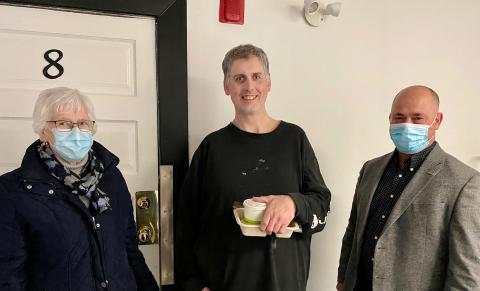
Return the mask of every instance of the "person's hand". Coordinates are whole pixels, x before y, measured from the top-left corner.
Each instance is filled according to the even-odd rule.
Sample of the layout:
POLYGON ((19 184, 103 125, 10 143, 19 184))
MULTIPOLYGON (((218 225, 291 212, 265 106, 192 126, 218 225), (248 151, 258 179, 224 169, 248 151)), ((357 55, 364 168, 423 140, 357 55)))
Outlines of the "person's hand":
POLYGON ((288 195, 271 195, 267 196, 253 197, 253 200, 257 202, 262 202, 267 204, 264 214, 262 222, 260 226, 260 230, 265 232, 268 234, 277 233, 282 234, 291 222, 295 216, 296 208, 295 204, 292 198, 288 195))
POLYGON ((344 284, 342 283, 337 283, 336 287, 337 291, 344 291, 344 284))
POLYGON ((201 291, 209 291, 211 290, 207 287, 204 287, 204 289, 203 287, 201 291))

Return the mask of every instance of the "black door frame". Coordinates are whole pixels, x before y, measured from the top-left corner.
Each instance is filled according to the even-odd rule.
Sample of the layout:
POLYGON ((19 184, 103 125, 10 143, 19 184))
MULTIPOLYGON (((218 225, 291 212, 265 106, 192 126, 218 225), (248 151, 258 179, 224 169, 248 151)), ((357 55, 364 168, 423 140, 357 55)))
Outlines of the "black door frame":
MULTIPOLYGON (((174 172, 173 191, 176 198, 188 166, 188 126, 187 73, 187 35, 186 0, 66 0, 0 0, 1 4, 71 9, 119 14, 125 14, 149 16, 155 17, 156 21, 157 84, 158 92, 157 100, 158 110, 158 142, 160 146, 159 163, 163 165, 173 165, 174 172)), ((162 290, 173 290, 173 286, 163 286, 162 290)))

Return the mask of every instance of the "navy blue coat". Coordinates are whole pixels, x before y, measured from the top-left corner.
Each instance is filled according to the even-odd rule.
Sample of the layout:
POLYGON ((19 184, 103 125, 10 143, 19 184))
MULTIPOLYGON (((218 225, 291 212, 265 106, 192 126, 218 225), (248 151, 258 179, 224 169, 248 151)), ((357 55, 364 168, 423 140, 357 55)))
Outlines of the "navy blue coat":
POLYGON ((98 143, 94 143, 93 150, 106 169, 99 186, 109 197, 112 208, 94 216, 77 196, 73 195, 66 186, 49 174, 37 151, 38 140, 27 149, 20 168, 0 176, 0 290, 63 291, 134 291, 159 290, 155 280, 138 248, 131 200, 125 181, 117 167, 119 159, 98 143))

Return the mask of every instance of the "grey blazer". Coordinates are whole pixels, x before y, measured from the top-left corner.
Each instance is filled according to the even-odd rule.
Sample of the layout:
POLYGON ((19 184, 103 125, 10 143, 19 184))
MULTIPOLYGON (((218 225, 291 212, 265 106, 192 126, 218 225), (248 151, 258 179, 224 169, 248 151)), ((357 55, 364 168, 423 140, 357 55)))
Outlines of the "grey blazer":
MULTIPOLYGON (((445 152, 437 144, 404 190, 392 211, 377 243, 374 256, 373 277, 373 291, 445 290, 480 290, 480 173, 469 167, 445 152)), ((338 282, 343 282, 346 291, 352 291, 355 285, 364 230, 372 197, 389 160, 394 152, 366 162, 360 172, 356 188, 348 225, 343 240, 338 271, 338 282)))

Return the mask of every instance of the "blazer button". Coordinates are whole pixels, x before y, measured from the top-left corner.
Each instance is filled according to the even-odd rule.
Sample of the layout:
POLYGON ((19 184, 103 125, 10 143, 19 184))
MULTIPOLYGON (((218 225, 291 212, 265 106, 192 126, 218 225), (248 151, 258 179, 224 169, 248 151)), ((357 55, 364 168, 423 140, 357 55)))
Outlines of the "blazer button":
POLYGON ((107 287, 107 283, 105 282, 101 282, 100 284, 102 288, 106 288, 107 287))
POLYGON ((27 185, 27 187, 26 185, 27 189, 30 189, 28 190, 32 189, 32 185, 27 185))
POLYGON ((50 189, 48 192, 48 194, 53 195, 54 194, 54 190, 50 189))

